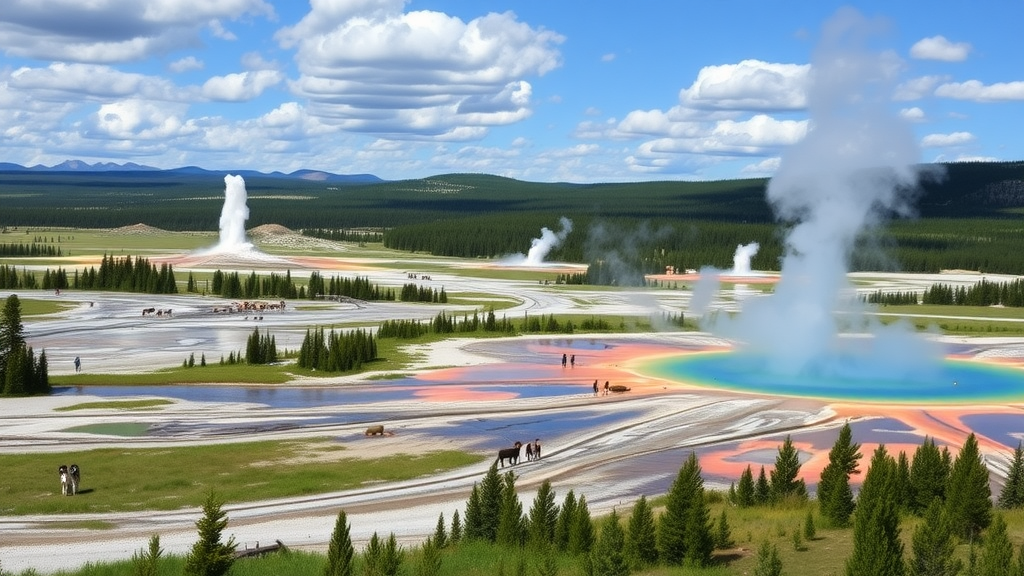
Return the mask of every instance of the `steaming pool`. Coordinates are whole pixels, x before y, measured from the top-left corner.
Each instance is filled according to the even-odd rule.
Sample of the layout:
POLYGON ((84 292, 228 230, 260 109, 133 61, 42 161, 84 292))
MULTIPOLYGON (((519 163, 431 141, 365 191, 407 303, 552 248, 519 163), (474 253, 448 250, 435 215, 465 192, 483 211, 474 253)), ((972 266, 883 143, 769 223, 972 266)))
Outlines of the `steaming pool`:
POLYGON ((711 351, 660 357, 643 363, 639 371, 650 376, 689 383, 694 385, 731 391, 816 399, 895 404, 969 404, 981 402, 1007 402, 1024 400, 1024 369, 1013 365, 949 358, 934 366, 916 372, 893 375, 882 373, 873 374, 870 366, 858 366, 856 360, 852 360, 835 372, 829 373, 780 374, 768 368, 769 363, 765 358, 733 351, 711 351))

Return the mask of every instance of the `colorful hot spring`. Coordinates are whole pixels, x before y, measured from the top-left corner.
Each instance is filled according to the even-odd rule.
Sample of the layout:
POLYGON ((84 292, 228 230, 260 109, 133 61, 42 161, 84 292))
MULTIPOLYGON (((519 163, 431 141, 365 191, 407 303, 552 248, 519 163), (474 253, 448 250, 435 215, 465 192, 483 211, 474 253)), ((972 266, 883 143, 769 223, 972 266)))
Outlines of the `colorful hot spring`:
POLYGON ((987 363, 975 360, 945 359, 917 372, 896 375, 866 364, 862 368, 847 366, 841 370, 811 370, 797 374, 781 374, 769 369, 771 363, 757 356, 733 352, 701 352, 662 357, 645 363, 639 370, 648 375, 698 386, 769 395, 865 402, 963 404, 1024 401, 1024 369, 1011 365, 987 363))

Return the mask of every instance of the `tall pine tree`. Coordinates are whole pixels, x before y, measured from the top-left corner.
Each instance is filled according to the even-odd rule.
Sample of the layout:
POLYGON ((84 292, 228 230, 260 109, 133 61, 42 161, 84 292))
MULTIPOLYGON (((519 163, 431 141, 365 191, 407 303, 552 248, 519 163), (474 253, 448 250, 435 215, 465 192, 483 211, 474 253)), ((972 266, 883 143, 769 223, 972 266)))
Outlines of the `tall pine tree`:
POLYGON ((853 553, 846 563, 846 576, 903 576, 905 569, 903 558, 903 547, 900 537, 898 505, 895 501, 896 461, 887 453, 884 445, 879 445, 874 453, 861 488, 854 519, 853 553))
POLYGON ((908 564, 908 576, 955 576, 960 573, 962 562, 956 558, 956 539, 942 502, 937 497, 925 512, 923 520, 914 531, 912 539, 912 556, 908 564))
POLYGON ((669 492, 665 510, 661 516, 658 528, 658 542, 659 556, 668 564, 679 565, 684 563, 700 567, 709 564, 714 545, 708 507, 704 497, 703 481, 700 466, 695 453, 691 452, 687 460, 681 468, 669 492))
POLYGON ((771 499, 777 502, 791 498, 806 499, 807 493, 804 481, 798 477, 801 466, 798 452, 792 442, 791 436, 787 435, 782 446, 778 450, 775 467, 770 474, 770 487, 771 499))
POLYGON ((829 453, 829 462, 822 471, 817 490, 817 496, 822 515, 831 526, 842 527, 848 525, 855 506, 853 493, 849 481, 852 474, 859 473, 858 462, 862 456, 859 444, 853 442, 851 427, 847 421, 841 429, 838 437, 829 453))
POLYGON ((950 472, 946 495, 946 504, 954 530, 961 538, 968 540, 976 536, 990 524, 992 516, 992 504, 988 470, 982 459, 976 437, 972 432, 967 438, 956 459, 950 472))
POLYGON ((625 554, 632 567, 639 570, 652 565, 658 561, 657 539, 656 526, 652 509, 645 495, 641 495, 634 505, 628 524, 625 539, 625 554))
POLYGON ((1007 473, 1006 481, 1000 493, 998 500, 999 507, 1005 509, 1014 509, 1024 506, 1024 443, 1019 442, 1016 448, 1007 473))

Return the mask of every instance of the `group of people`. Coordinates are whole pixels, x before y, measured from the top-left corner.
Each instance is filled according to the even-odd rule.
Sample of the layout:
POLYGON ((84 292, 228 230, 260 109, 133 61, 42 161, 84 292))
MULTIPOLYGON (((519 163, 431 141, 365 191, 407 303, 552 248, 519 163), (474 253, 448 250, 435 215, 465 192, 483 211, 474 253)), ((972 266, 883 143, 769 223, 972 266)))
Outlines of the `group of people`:
POLYGON ((575 357, 574 353, 570 358, 567 354, 563 353, 562 358, 562 366, 564 369, 567 365, 567 362, 571 367, 575 367, 575 357))
MULTIPOLYGON (((593 384, 593 391, 595 396, 598 396, 600 390, 598 380, 595 380, 593 384)), ((610 384, 608 380, 604 384, 603 391, 604 395, 608 395, 610 392, 610 384)))

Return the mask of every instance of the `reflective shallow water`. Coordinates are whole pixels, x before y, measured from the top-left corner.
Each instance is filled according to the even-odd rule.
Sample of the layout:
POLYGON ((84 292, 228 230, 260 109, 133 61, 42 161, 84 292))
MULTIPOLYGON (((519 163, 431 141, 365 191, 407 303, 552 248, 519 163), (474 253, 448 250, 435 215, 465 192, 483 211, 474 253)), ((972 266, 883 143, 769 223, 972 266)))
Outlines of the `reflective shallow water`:
POLYGON ((465 385, 455 382, 448 384, 426 383, 413 379, 382 381, 370 386, 346 386, 324 387, 296 386, 208 386, 199 385, 179 386, 96 386, 58 387, 53 390, 55 395, 115 397, 160 397, 199 402, 254 403, 277 409, 310 408, 337 405, 366 404, 379 402, 414 399, 432 394, 447 386, 465 393, 499 393, 505 396, 526 398, 560 396, 588 392, 584 386, 558 383, 500 384, 465 385))
POLYGON ((880 403, 932 403, 961 404, 982 401, 1018 401, 1024 398, 1024 370, 1014 366, 948 359, 918 372, 892 375, 872 367, 847 366, 833 373, 780 374, 769 369, 764 359, 735 352, 705 352, 658 358, 643 364, 641 371, 652 376, 715 388, 783 396, 880 403))

